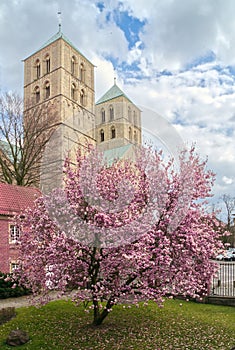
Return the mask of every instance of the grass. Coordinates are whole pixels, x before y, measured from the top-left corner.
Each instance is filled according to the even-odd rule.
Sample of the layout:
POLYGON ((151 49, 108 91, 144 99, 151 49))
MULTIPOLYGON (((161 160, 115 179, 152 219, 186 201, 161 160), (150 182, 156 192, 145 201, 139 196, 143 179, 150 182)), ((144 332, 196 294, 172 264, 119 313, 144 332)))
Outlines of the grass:
POLYGON ((6 322, 10 320, 14 317, 16 316, 16 312, 14 307, 7 307, 9 308, 4 308, 0 310, 0 325, 5 323, 6 322))
POLYGON ((220 306, 200 304, 178 300, 166 300, 164 308, 158 308, 152 301, 147 307, 142 304, 138 307, 116 306, 101 326, 95 328, 91 326, 92 314, 85 313, 83 307, 76 307, 72 302, 60 301, 52 302, 40 308, 30 307, 17 309, 17 317, 0 326, 0 350, 13 349, 5 344, 5 340, 10 331, 18 327, 28 332, 30 336, 30 342, 19 347, 23 350, 78 350, 82 349, 91 350, 114 350, 122 349, 129 350, 167 350, 171 349, 178 350, 229 350, 235 346, 235 308, 220 306))

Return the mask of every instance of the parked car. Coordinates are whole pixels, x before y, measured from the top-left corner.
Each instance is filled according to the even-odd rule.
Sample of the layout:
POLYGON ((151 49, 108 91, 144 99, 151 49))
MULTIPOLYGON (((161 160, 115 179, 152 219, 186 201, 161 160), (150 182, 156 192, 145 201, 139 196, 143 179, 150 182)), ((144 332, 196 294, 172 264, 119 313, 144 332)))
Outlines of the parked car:
POLYGON ((228 250, 230 252, 235 253, 235 248, 230 247, 228 250))
POLYGON ((222 254, 218 254, 215 258, 217 260, 222 261, 224 258, 224 254, 220 253, 222 254))
POLYGON ((235 251, 227 251, 225 256, 224 259, 226 261, 235 261, 235 251))
POLYGON ((229 248, 228 250, 223 252, 224 253, 221 253, 216 256, 216 260, 221 261, 235 261, 235 248, 229 248))

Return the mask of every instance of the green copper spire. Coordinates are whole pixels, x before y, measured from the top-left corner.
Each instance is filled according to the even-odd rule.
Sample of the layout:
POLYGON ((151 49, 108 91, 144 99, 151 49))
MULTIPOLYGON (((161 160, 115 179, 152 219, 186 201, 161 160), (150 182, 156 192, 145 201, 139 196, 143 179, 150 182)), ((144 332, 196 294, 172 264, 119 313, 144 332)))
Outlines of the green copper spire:
POLYGON ((97 105, 102 103, 116 98, 122 96, 129 100, 132 103, 131 101, 124 93, 116 84, 116 78, 114 78, 114 84, 100 99, 96 102, 96 106, 97 105))

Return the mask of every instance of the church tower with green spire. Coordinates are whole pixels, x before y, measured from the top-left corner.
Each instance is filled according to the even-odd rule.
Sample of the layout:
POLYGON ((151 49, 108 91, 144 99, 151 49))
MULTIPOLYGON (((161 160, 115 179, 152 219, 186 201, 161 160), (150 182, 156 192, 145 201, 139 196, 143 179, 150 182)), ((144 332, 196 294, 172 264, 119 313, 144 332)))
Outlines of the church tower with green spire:
POLYGON ((115 78, 114 84, 96 103, 95 111, 96 117, 96 139, 99 149, 104 151, 128 145, 140 145, 142 141, 141 132, 141 111, 125 94, 117 85, 115 78))
POLYGON ((58 184, 62 181, 62 168, 64 160, 68 153, 74 157, 78 146, 85 152, 89 145, 95 145, 95 103, 94 80, 94 66, 70 41, 62 32, 59 26, 59 31, 37 50, 24 60, 24 118, 26 123, 32 120, 36 114, 41 114, 41 122, 47 125, 54 125, 57 131, 57 141, 51 144, 50 157, 47 162, 49 168, 45 170, 45 164, 41 167, 43 172, 50 175, 53 181, 59 177, 56 172, 60 172, 61 174, 58 184))
MULTIPOLYGON (((56 112, 56 124, 69 122, 73 122, 75 128, 80 133, 81 143, 85 144, 85 138, 88 143, 94 143, 95 110, 94 103, 95 99, 94 84, 94 65, 79 51, 76 48, 62 32, 59 26, 59 31, 35 52, 24 60, 24 111, 26 115, 36 108, 40 107, 47 109, 49 108, 56 112)), ((50 123, 49 119, 44 121, 50 123)))

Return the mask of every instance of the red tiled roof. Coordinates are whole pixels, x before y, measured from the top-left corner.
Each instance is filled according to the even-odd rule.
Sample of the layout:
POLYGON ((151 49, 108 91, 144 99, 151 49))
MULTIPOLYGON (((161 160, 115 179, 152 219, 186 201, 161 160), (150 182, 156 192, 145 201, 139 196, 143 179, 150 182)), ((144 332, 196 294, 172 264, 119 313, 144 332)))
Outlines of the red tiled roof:
POLYGON ((23 211, 27 208, 33 205, 33 203, 37 197, 39 197, 41 193, 40 193, 39 189, 19 186, 2 183, 0 183, 0 215, 13 215, 19 213, 23 211))

